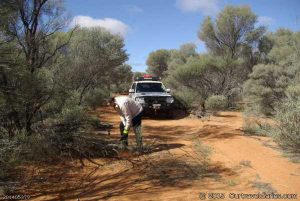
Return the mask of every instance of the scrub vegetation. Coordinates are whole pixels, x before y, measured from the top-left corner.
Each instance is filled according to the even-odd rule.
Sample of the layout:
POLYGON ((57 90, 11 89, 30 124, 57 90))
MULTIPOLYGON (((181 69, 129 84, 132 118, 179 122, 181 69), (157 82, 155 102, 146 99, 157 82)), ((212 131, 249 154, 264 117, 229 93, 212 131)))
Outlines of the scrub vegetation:
MULTIPOLYGON (((106 128, 105 124, 96 116, 94 110, 103 105, 108 97, 128 90, 134 76, 144 75, 144 72, 132 72, 131 66, 126 63, 129 57, 125 47, 124 39, 102 28, 69 28, 69 21, 62 0, 8 0, 0 2, 0 193, 6 194, 7 185, 14 179, 13 172, 22 165, 36 162, 55 161, 59 158, 79 158, 81 162, 85 159, 98 165, 91 157, 107 155, 110 150, 104 150, 105 141, 96 142, 87 136, 93 129, 106 128)), ((280 29, 275 32, 269 32, 264 26, 258 26, 257 17, 248 6, 227 6, 215 18, 207 17, 200 26, 198 36, 205 44, 208 51, 204 53, 197 53, 195 44, 184 44, 178 49, 162 49, 151 52, 147 60, 147 73, 162 77, 163 81, 181 103, 191 112, 196 111, 216 113, 220 111, 239 108, 239 104, 243 102, 246 118, 269 118, 270 123, 261 130, 259 124, 254 123, 253 133, 262 133, 272 137, 283 147, 295 153, 300 153, 300 33, 285 29, 280 29)), ((250 131, 253 125, 245 125, 250 131)))
POLYGON ((266 28, 257 24, 257 17, 248 6, 237 7, 227 6, 219 13, 215 19, 208 17, 203 21, 198 33, 199 39, 203 41, 208 49, 207 53, 197 53, 195 44, 184 44, 179 49, 165 50, 158 50, 151 53, 148 58, 148 72, 162 76, 168 87, 173 89, 175 96, 184 103, 190 112, 202 110, 201 112, 212 111, 215 115, 217 111, 229 109, 240 109, 239 103, 244 104, 245 118, 245 130, 260 135, 270 135, 286 148, 296 152, 300 152, 299 139, 300 133, 299 124, 300 70, 300 33, 285 29, 280 29, 275 32, 268 32, 266 28), (258 118, 270 118, 273 123, 261 122, 258 118))
POLYGON ((0 134, 0 179, 7 183, 11 176, 9 172, 22 163, 30 161, 47 161, 62 156, 73 155, 85 158, 92 145, 85 142, 84 134, 94 127, 95 117, 89 116, 89 111, 103 104, 111 93, 117 93, 129 88, 133 73, 130 66, 125 63, 128 59, 123 38, 113 34, 101 28, 81 28, 77 27, 65 32, 69 22, 62 1, 56 0, 40 0, 36 1, 28 0, 21 1, 10 0, 0 2, 0 134))

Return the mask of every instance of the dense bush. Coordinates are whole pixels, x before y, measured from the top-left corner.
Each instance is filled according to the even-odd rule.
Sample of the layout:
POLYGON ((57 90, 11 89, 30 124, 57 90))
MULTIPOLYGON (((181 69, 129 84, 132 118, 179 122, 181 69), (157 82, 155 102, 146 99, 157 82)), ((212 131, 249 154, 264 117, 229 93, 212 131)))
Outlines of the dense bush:
POLYGON ((276 104, 280 104, 287 96, 287 93, 293 94, 297 94, 298 86, 291 84, 295 82, 295 77, 299 76, 300 70, 300 66, 296 59, 295 61, 290 61, 280 65, 270 64, 266 65, 262 64, 255 66, 253 72, 249 76, 250 79, 245 82, 244 87, 244 95, 250 107, 258 107, 257 109, 262 113, 266 115, 274 115, 276 112, 276 104))
POLYGON ((226 109, 228 106, 228 101, 226 97, 221 95, 212 95, 214 96, 210 96, 205 102, 205 108, 212 111, 217 111, 226 109))
POLYGON ((147 60, 148 70, 147 68, 148 73, 152 74, 156 76, 162 77, 164 71, 166 71, 168 67, 168 62, 170 57, 170 53, 169 51, 164 49, 160 49, 150 53, 147 60))
POLYGON ((300 41, 300 35, 296 33, 286 32, 280 30, 275 34, 280 42, 284 38, 288 45, 276 42, 267 56, 273 62, 266 64, 259 64, 253 67, 253 72, 249 75, 249 79, 244 83, 244 97, 247 103, 248 107, 252 108, 252 110, 265 115, 270 116, 274 115, 276 112, 276 105, 281 104, 288 96, 297 96, 299 93, 299 78, 300 74, 299 53, 297 50, 300 46, 299 39, 300 41), (287 48, 292 54, 286 55, 287 48), (276 58, 275 52, 278 54, 276 58))
POLYGON ((7 179, 8 174, 7 176, 8 171, 12 169, 12 167, 14 167, 20 162, 20 158, 19 155, 21 151, 20 152, 20 148, 18 142, 14 139, 9 138, 8 134, 4 132, 1 132, 0 141, 0 180, 4 180, 7 179))
POLYGON ((249 123, 245 128, 249 130, 254 130, 271 136, 275 138, 277 142, 285 148, 299 153, 300 143, 299 133, 300 129, 300 115, 300 103, 299 99, 300 91, 300 66, 299 58, 300 54, 299 50, 300 46, 300 33, 294 32, 287 30, 280 29, 277 32, 268 34, 265 38, 267 42, 267 47, 261 64, 254 66, 253 72, 249 75, 249 79, 244 83, 244 97, 246 101, 248 115, 254 115, 256 119, 267 116, 274 122, 261 129, 262 125, 256 124, 250 128, 249 123))
MULTIPOLYGON (((165 81, 168 86, 173 89, 174 93, 184 101, 188 108, 195 108, 195 103, 202 109, 206 99, 215 94, 224 95, 227 99, 229 107, 236 107, 236 102, 242 100, 242 86, 248 75, 252 70, 253 66, 259 61, 262 49, 268 52, 266 40, 265 45, 260 45, 265 31, 265 27, 256 27, 257 17, 248 6, 243 6, 237 7, 231 6, 227 6, 214 19, 207 17, 202 24, 198 34, 199 38, 204 42, 209 51, 207 54, 198 54, 195 47, 191 44, 187 44, 183 46, 178 50, 169 50, 170 57, 168 57, 167 68, 163 74, 165 77, 165 81)), ((148 66, 148 69, 153 69, 153 66, 148 66)))
POLYGON ((21 135, 17 135, 15 139, 19 142, 19 146, 22 151, 22 161, 47 161, 55 159, 56 160, 64 156, 72 154, 71 148, 74 146, 80 146, 80 144, 75 144, 75 138, 80 135, 81 131, 87 131, 87 127, 89 126, 88 117, 86 113, 82 107, 77 105, 68 105, 67 107, 63 108, 62 112, 54 117, 46 119, 43 123, 39 123, 35 124, 33 128, 35 132, 28 136, 25 133, 21 135))
POLYGON ((63 125, 80 126, 82 122, 84 122, 86 118, 86 114, 87 115, 83 109, 83 107, 82 106, 74 105, 72 106, 70 106, 63 109, 62 111, 56 119, 59 123, 63 125))
POLYGON ((56 160, 60 157, 68 156, 74 154, 74 147, 80 147, 82 142, 78 142, 77 138, 81 135, 81 131, 87 131, 87 129, 91 124, 83 108, 77 105, 69 106, 63 109, 61 113, 54 118, 48 118, 42 123, 37 123, 33 125, 34 132, 28 136, 26 130, 16 131, 13 137, 10 137, 6 130, 1 130, 0 141, 0 180, 5 181, 9 180, 12 173, 16 167, 24 162, 47 161, 56 160))
POLYGON ((243 131, 244 131, 246 135, 268 136, 269 136, 270 129, 272 129, 274 124, 275 123, 271 120, 267 118, 264 118, 259 116, 260 114, 255 115, 252 111, 249 114, 246 110, 244 113, 243 131))
POLYGON ((185 87, 182 87, 181 90, 177 89, 173 94, 179 102, 181 102, 186 109, 190 110, 198 108, 200 106, 200 102, 199 95, 193 91, 185 87))
POLYGON ((290 99, 285 100, 277 109, 277 111, 275 115, 275 119, 277 123, 271 130, 270 128, 270 134, 276 139, 278 143, 282 145, 286 148, 296 152, 300 153, 300 98, 292 100, 290 99))
POLYGON ((104 102, 104 97, 109 95, 109 92, 120 92, 130 84, 132 76, 131 66, 124 64, 128 59, 123 38, 102 28, 72 28, 67 31, 68 21, 62 1, 37 1, 30 0, 26 1, 10 0, 12 1, 0 1, 0 118, 0 175, 1 179, 20 162, 37 160, 41 161, 59 157, 59 156, 74 153, 82 157, 89 144, 85 142, 82 133, 86 134, 89 130, 91 122, 88 118, 89 107, 95 108, 104 102))
POLYGON ((100 128, 101 127, 101 123, 99 118, 95 116, 91 116, 88 120, 88 121, 92 127, 93 126, 95 128, 100 128))
POLYGON ((1 130, 0 133, 0 186, 0 196, 3 196, 13 192, 14 187, 14 183, 9 183, 12 179, 11 175, 12 175, 16 166, 20 165, 23 160, 21 156, 22 150, 20 146, 20 144, 16 139, 12 138, 10 138, 8 133, 6 133, 6 131, 1 130))
POLYGON ((90 91, 87 95, 85 101, 89 107, 93 108, 94 110, 99 106, 103 105, 106 101, 109 96, 110 96, 110 92, 107 90, 105 90, 98 88, 95 89, 90 91))
POLYGON ((124 64, 127 61, 128 57, 124 47, 124 41, 120 36, 114 35, 104 29, 99 27, 98 28, 92 27, 94 28, 86 28, 78 29, 71 40, 68 46, 68 52, 64 53, 66 55, 61 59, 65 64, 65 65, 57 67, 58 82, 61 83, 61 88, 68 91, 76 91, 79 95, 77 101, 78 105, 88 105, 94 107, 99 105, 103 96, 111 92, 119 92, 124 90, 124 87, 128 87, 131 82, 132 75, 131 66, 124 64), (97 101, 97 97, 101 98, 97 101))

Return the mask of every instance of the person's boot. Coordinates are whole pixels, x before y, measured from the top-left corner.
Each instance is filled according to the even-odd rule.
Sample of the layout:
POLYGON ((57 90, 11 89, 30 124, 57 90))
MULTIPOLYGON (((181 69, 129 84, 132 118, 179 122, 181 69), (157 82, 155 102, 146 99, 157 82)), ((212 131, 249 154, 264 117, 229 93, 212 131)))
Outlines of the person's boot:
POLYGON ((136 139, 137 147, 137 151, 141 152, 143 149, 142 134, 142 128, 140 124, 139 126, 135 126, 134 129, 136 139))
POLYGON ((121 134, 123 135, 121 135, 120 144, 120 149, 122 150, 126 150, 128 146, 128 135, 121 134))

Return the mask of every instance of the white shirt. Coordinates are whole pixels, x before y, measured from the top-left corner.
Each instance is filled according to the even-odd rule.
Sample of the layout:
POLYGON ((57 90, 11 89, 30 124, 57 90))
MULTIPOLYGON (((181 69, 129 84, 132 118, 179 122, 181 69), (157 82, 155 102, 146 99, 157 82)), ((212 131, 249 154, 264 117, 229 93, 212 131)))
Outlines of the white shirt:
POLYGON ((133 100, 133 99, 126 96, 118 96, 120 97, 115 97, 115 101, 117 105, 116 109, 120 115, 121 121, 122 121, 124 125, 126 130, 130 130, 129 129, 132 124, 132 119, 136 116, 141 113, 143 109, 141 105, 137 102, 133 100))

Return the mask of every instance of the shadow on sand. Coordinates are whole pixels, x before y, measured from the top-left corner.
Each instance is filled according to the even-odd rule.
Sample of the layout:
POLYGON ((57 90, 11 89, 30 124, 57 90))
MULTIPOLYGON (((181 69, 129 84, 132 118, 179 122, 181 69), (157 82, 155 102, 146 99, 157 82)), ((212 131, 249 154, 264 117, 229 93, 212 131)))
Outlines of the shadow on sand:
MULTIPOLYGON (((217 164, 211 164, 206 161, 195 161, 190 158, 180 158, 167 154, 160 154, 160 157, 147 157, 143 156, 135 159, 136 165, 132 166, 127 163, 123 163, 117 162, 106 167, 89 167, 89 171, 81 172, 79 168, 71 167, 68 169, 60 169, 60 166, 55 167, 51 166, 43 173, 42 177, 48 179, 43 181, 32 183, 26 188, 26 193, 31 195, 32 198, 40 198, 41 196, 48 195, 42 200, 65 200, 69 199, 100 200, 105 200, 113 197, 119 199, 124 196, 128 196, 140 194, 150 194, 161 193, 162 188, 174 188, 180 190, 189 189, 195 180, 203 185, 208 185, 208 179, 219 180, 225 175, 235 175, 236 173, 229 169, 217 164)), ((221 187, 216 187, 216 189, 221 187)))

